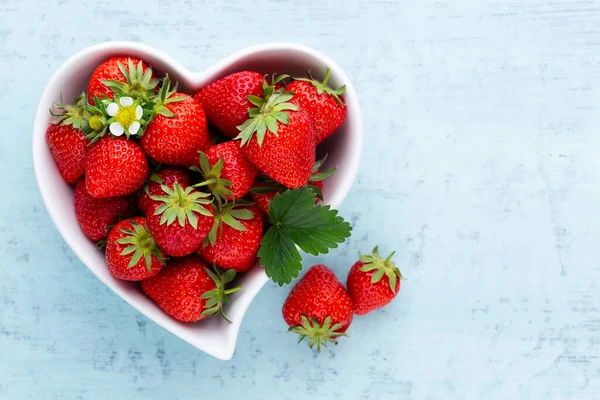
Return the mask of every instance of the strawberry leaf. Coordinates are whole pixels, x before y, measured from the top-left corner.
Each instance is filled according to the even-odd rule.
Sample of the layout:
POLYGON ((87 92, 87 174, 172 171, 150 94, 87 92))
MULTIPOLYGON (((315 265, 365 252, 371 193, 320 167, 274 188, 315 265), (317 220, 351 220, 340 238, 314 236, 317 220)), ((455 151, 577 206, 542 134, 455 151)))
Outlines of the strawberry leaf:
POLYGON ((299 249, 312 255, 327 254, 330 248, 337 248, 340 243, 350 236, 351 225, 338 215, 337 210, 332 210, 329 206, 315 205, 315 194, 310 188, 305 188, 289 190, 275 196, 269 206, 269 215, 273 225, 263 238, 258 254, 261 263, 265 268, 267 275, 280 285, 290 283, 292 279, 297 277, 302 267, 299 249))
POLYGON ((261 263, 265 268, 267 275, 275 282, 282 286, 290 283, 292 279, 297 277, 302 268, 302 258, 293 241, 288 237, 278 228, 272 227, 267 232, 263 238, 258 253, 261 263))

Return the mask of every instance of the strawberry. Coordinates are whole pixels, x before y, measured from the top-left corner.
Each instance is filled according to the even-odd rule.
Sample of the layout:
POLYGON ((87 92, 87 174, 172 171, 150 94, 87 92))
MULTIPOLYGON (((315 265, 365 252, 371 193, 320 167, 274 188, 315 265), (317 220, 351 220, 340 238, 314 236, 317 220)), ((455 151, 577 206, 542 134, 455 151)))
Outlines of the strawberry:
MULTIPOLYGON (((269 215, 269 204, 276 194, 283 192, 286 188, 275 183, 275 185, 257 180, 251 192, 251 197, 253 201, 263 214, 268 217, 269 215)), ((313 182, 309 180, 309 186, 317 191, 321 193, 323 186, 322 181, 313 182)), ((267 182, 271 180, 268 177, 267 182)), ((319 197, 315 200, 318 201, 319 197)))
POLYGON ((60 104, 55 104, 55 108, 61 112, 58 113, 50 112, 54 119, 47 129, 46 134, 46 140, 51 154, 54 160, 60 174, 65 181, 70 184, 76 183, 85 173, 85 152, 88 141, 83 130, 87 124, 85 120, 85 93, 81 93, 83 94, 76 98, 73 106, 69 105, 64 105, 62 101, 62 95, 60 104))
POLYGON ((372 255, 360 255, 359 260, 351 267, 347 280, 347 287, 354 304, 354 313, 358 315, 363 315, 368 313, 375 309, 385 306, 395 298, 400 288, 401 272, 391 260, 394 252, 389 255, 386 259, 379 257, 378 248, 374 247, 372 255))
POLYGON ((156 115, 150 123, 141 139, 141 144, 148 156, 158 162, 172 165, 190 167, 197 163, 199 151, 207 150, 211 145, 206 117, 201 105, 193 98, 185 94, 176 92, 176 88, 170 89, 168 76, 163 83, 157 102, 156 115))
MULTIPOLYGON (((269 216, 269 202, 278 194, 287 189, 282 185, 278 184, 266 176, 260 176, 255 182, 250 193, 252 199, 264 215, 269 216)), ((335 168, 331 168, 324 171, 319 171, 326 159, 326 155, 323 159, 316 161, 313 167, 311 177, 309 178, 308 187, 315 192, 317 197, 316 201, 320 200, 323 201, 323 196, 322 192, 323 186, 323 180, 330 176, 335 172, 335 168)))
POLYGON ((249 71, 242 71, 227 76, 205 87, 196 93, 194 97, 202 106, 211 124, 215 126, 220 132, 229 137, 234 137, 238 135, 239 131, 237 127, 245 122, 248 117, 248 110, 253 107, 247 96, 251 95, 261 97, 263 94, 263 76, 257 72, 249 71))
POLYGON ((147 212, 147 224, 153 237, 160 247, 170 256, 179 257, 193 253, 208 235, 214 223, 214 216, 209 210, 210 200, 206 199, 209 195, 195 190, 191 187, 184 188, 176 182, 172 189, 165 185, 161 185, 164 195, 150 197, 159 203, 150 206, 147 212))
POLYGON ((285 189, 277 185, 274 186, 257 180, 254 185, 250 192, 250 196, 252 200, 263 214, 268 217, 269 215, 269 204, 276 194, 280 193, 285 189))
POLYGON ((345 120, 346 114, 346 108, 340 96, 345 90, 345 85, 335 90, 326 85, 330 75, 330 69, 327 68, 323 82, 313 79, 297 78, 286 87, 286 91, 294 93, 291 101, 296 103, 310 115, 314 123, 315 132, 317 145, 322 142, 339 128, 345 120))
POLYGON ((137 200, 138 209, 145 214, 151 205, 158 203, 154 200, 152 200, 150 196, 159 196, 164 194, 161 185, 165 185, 172 189, 174 184, 177 183, 184 189, 192 184, 191 178, 188 172, 179 168, 165 167, 156 172, 151 176, 144 189, 139 192, 137 200))
POLYGON ((346 336, 344 332, 348 329, 352 321, 352 303, 350 297, 343 286, 329 268, 323 265, 314 265, 295 286, 287 297, 282 310, 284 320, 290 326, 289 330, 300 335, 300 341, 305 338, 309 338, 309 345, 312 349, 315 344, 318 351, 329 342, 337 343, 336 338, 340 336, 346 336))
MULTIPOLYGON (((248 96, 249 100, 257 107, 249 110, 249 119, 239 127, 241 133, 235 138, 241 140, 241 145, 247 158, 260 170, 277 182, 289 188, 298 188, 306 185, 310 177, 312 168, 315 161, 315 151, 316 147, 313 123, 308 114, 296 105, 288 102, 294 95, 288 92, 274 91, 273 86, 268 86, 265 79, 264 84, 264 97, 248 96)), ((286 75, 283 75, 274 80, 273 84, 277 84, 286 75)))
POLYGON ((235 270, 229 270, 222 274, 219 270, 211 271, 205 263, 197 256, 193 255, 187 257, 168 260, 167 265, 157 276, 141 281, 142 290, 165 312, 172 317, 183 322, 195 322, 203 319, 210 315, 220 314, 227 320, 223 312, 223 303, 228 303, 227 295, 241 289, 241 286, 226 290, 226 285, 235 278, 235 270))
POLYGON ((256 262, 256 255, 262 238, 263 226, 263 220, 259 208, 241 200, 226 206, 218 213, 215 206, 215 223, 208 237, 208 242, 198 248, 197 253, 210 264, 214 264, 225 269, 234 269, 239 272, 244 272, 250 269, 256 262))
POLYGON ((163 255, 161 251, 152 237, 146 226, 146 219, 143 217, 136 217, 118 222, 111 231, 107 240, 105 257, 108 269, 112 276, 119 279, 133 281, 139 281, 157 275, 165 263, 163 255))
POLYGON ((113 98, 116 93, 123 95, 129 95, 135 98, 142 98, 147 100, 154 92, 158 82, 148 64, 138 58, 128 57, 113 57, 99 65, 92 74, 88 86, 88 102, 93 105, 95 104, 94 98, 102 98, 104 97, 113 98))
POLYGON ((252 186, 254 180, 258 174, 258 170, 254 166, 245 156, 238 141, 229 141, 211 147, 206 153, 200 153, 199 167, 191 168, 202 174, 205 181, 195 185, 196 187, 207 186, 214 196, 225 201, 229 200, 240 199, 246 195, 252 186))
POLYGON ((131 199, 125 196, 100 199, 94 198, 87 192, 86 187, 85 179, 81 179, 77 184, 74 191, 74 203, 76 216, 80 226, 85 235, 90 239, 94 241, 99 241, 105 239, 109 233, 109 227, 117 223, 121 217, 132 215, 133 210, 131 199))
POLYGON ((86 153, 85 163, 86 183, 87 190, 93 197, 100 198, 122 196, 132 193, 141 187, 148 177, 149 167, 145 154, 138 144, 131 140, 124 137, 116 137, 108 135, 103 137, 89 147, 86 153))

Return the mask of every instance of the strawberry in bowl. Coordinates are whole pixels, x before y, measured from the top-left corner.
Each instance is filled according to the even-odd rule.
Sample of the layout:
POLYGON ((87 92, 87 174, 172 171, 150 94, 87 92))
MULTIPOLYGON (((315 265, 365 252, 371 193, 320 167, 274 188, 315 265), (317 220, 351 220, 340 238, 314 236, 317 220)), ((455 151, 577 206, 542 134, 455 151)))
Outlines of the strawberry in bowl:
MULTIPOLYGON (((198 348, 220 359, 231 358, 242 319, 250 302, 269 278, 282 285, 292 282, 302 268, 300 250, 316 255, 326 253, 350 236, 350 225, 334 210, 348 193, 357 171, 362 143, 362 126, 356 94, 346 75, 333 61, 312 49, 292 44, 261 45, 238 52, 201 73, 189 71, 162 52, 136 43, 111 42, 93 46, 73 56, 54 74, 41 97, 34 127, 33 144, 35 174, 46 208, 65 241, 88 268, 114 292, 151 319, 198 348), (204 261, 208 269, 190 268, 181 273, 214 274, 218 279, 201 280, 229 295, 226 300, 214 290, 195 303, 198 315, 183 318, 162 300, 164 295, 177 300, 176 285, 167 284, 146 285, 144 281, 167 282, 169 265, 190 257, 204 261), (319 145, 314 124, 324 125, 295 93, 286 90, 297 78, 323 83, 327 66, 330 70, 327 80, 335 95, 341 97, 346 114, 342 124, 319 145), (110 269, 104 253, 86 234, 75 209, 74 192, 75 185, 89 204, 109 204, 114 197, 127 206, 127 215, 111 215, 100 222, 95 238, 107 237, 111 242, 110 269), (259 86, 249 84, 245 99, 235 107, 235 115, 222 116, 223 102, 239 99, 239 93, 228 92, 238 72, 253 71, 252 79, 262 78, 259 86), (252 187, 258 176, 266 176, 278 185, 278 191, 268 203, 268 216, 264 220, 252 198, 252 187), (319 191, 309 185, 315 162, 328 155, 323 171, 335 168, 335 173, 319 181, 319 191), (239 249, 238 257, 230 257, 230 249, 239 249), (230 278, 229 270, 238 272, 233 283, 230 278), (109 62, 106 72, 94 72, 109 62), (224 313, 230 322, 219 318, 224 313), (93 92, 81 94, 92 86, 93 92), (214 136, 222 146, 213 144, 214 136)), ((197 296, 204 296, 204 289, 198 289, 197 296)))

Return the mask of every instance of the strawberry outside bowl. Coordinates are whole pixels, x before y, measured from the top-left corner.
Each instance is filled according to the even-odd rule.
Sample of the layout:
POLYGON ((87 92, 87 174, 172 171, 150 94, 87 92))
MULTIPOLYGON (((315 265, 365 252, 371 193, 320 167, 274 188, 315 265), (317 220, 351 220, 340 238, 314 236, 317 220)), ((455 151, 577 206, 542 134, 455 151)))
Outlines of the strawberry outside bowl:
POLYGON ((38 186, 49 214, 61 235, 77 256, 101 281, 132 306, 158 324, 197 348, 219 359, 227 360, 233 356, 240 326, 245 313, 252 300, 269 279, 261 266, 257 265, 238 280, 245 288, 231 296, 231 302, 226 306, 225 311, 232 323, 219 318, 208 318, 197 323, 181 323, 171 318, 143 293, 137 283, 118 280, 112 277, 108 271, 103 252, 83 234, 78 224, 73 205, 73 187, 63 181, 46 144, 45 133, 51 117, 48 111, 59 99, 61 91, 66 102, 70 101, 84 90, 93 70, 108 58, 121 55, 138 57, 147 61, 160 76, 167 73, 178 82, 180 90, 192 94, 204 86, 233 72, 244 70, 254 70, 264 74, 287 73, 293 76, 305 76, 309 70, 315 78, 322 79, 326 66, 331 69, 330 83, 334 88, 346 84, 346 91, 343 97, 347 107, 347 116, 343 126, 319 147, 317 156, 328 155, 325 167, 337 167, 337 171, 325 181, 323 191, 325 203, 337 208, 349 192, 358 169, 362 147, 363 128, 357 95, 349 79, 342 69, 328 57, 310 48, 298 44, 274 43, 253 46, 234 53, 202 72, 190 71, 166 54, 151 47, 137 43, 127 42, 108 42, 89 47, 72 56, 54 73, 43 92, 38 106, 33 129, 33 162, 38 186))

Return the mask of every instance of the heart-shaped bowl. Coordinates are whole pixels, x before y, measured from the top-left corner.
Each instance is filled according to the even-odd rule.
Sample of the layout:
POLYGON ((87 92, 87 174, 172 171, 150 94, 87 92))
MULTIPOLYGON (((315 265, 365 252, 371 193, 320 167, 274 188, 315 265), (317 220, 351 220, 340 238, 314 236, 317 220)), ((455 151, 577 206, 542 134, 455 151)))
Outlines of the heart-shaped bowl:
POLYGON ((254 70, 264 74, 285 73, 295 76, 305 76, 308 70, 317 78, 322 78, 327 66, 331 69, 330 83, 334 87, 346 85, 344 97, 347 108, 347 118, 342 127, 319 147, 319 153, 328 153, 326 167, 337 166, 337 171, 324 182, 323 194, 326 202, 334 208, 338 207, 349 191, 357 173, 362 146, 363 129, 356 92, 344 71, 328 57, 310 48, 298 44, 280 43, 265 44, 247 48, 235 53, 202 72, 190 71, 166 54, 148 46, 130 42, 108 42, 89 47, 69 58, 52 76, 41 96, 35 119, 33 133, 33 160, 37 182, 45 205, 56 227, 76 255, 99 279, 127 302, 156 323, 201 350, 217 358, 226 360, 232 357, 243 317, 251 301, 268 280, 263 268, 258 265, 240 278, 243 290, 231 296, 231 302, 225 310, 232 323, 227 322, 219 318, 209 318, 194 324, 177 322, 166 314, 141 291, 138 284, 115 279, 109 274, 103 253, 82 232, 77 221, 73 205, 73 187, 63 181, 56 167, 46 144, 45 133, 51 118, 48 111, 58 99, 62 91, 64 100, 69 102, 84 90, 94 69, 108 58, 121 55, 138 57, 148 62, 159 75, 167 73, 178 82, 180 90, 192 94, 208 84, 233 72, 244 70, 254 70))

